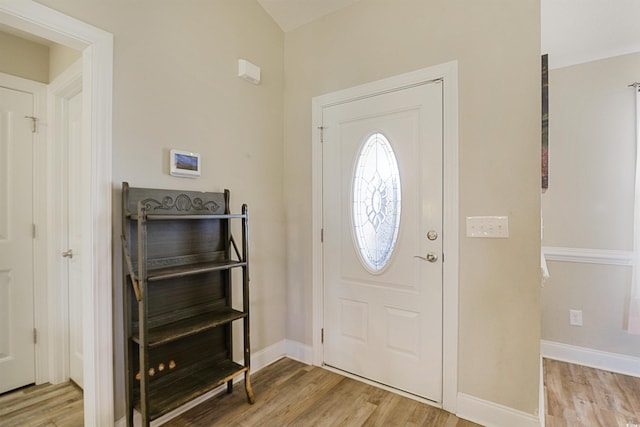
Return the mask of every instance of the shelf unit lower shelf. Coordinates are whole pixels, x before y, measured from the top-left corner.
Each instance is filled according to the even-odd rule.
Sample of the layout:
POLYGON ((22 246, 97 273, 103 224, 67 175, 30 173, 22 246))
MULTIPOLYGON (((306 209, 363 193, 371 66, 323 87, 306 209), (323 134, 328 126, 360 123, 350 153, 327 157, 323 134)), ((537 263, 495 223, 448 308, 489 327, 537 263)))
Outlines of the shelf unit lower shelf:
MULTIPOLYGON (((227 307, 223 307, 213 312, 209 312, 177 321, 177 322, 165 324, 154 328, 150 328, 148 332, 148 344, 149 348, 153 348, 162 345, 226 324, 238 319, 246 318, 248 314, 227 307)), ((139 335, 134 332, 131 338, 135 343, 140 344, 139 335)))
MULTIPOLYGON (((149 392, 149 419, 154 420, 196 398, 232 380, 236 377, 246 372, 248 368, 229 360, 220 360, 200 365, 188 374, 175 378, 168 376, 157 380, 149 392)), ((139 390, 134 393, 134 408, 139 411, 141 410, 139 390)))

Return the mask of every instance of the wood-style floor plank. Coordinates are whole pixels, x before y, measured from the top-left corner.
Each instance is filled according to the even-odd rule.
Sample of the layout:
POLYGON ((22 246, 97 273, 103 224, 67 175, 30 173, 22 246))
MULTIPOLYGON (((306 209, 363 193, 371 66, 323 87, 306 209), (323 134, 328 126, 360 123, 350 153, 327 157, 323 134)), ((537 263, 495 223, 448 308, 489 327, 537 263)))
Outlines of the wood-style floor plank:
POLYGON ((214 397, 166 423, 166 427, 205 426, 292 426, 418 426, 441 427, 480 427, 475 424, 460 419, 442 410, 352 379, 318 367, 313 367, 285 358, 263 369, 251 378, 257 402, 253 405, 247 404, 242 387, 237 387, 231 395, 225 394, 214 397))
MULTIPOLYGON (((228 426, 235 427, 264 426, 383 426, 478 427, 478 425, 433 407, 342 376, 318 367, 313 367, 285 358, 265 368, 251 377, 257 403, 249 406, 241 383, 237 384, 233 393, 218 395, 166 423, 168 427, 228 426)), ((640 425, 640 379, 586 367, 545 359, 543 364, 546 407, 546 427, 626 427, 630 425, 640 425)), ((78 427, 83 425, 82 391, 72 383, 35 386, 0 395, 0 427, 78 427)))
POLYGON ((7 427, 19 426, 24 427, 78 427, 83 426, 83 399, 82 390, 71 382, 54 385, 46 384, 24 388, 13 392, 0 395, 0 426, 7 427))
POLYGON ((545 404, 546 412, 545 417, 546 427, 624 427, 632 425, 640 425, 640 378, 633 377, 544 358, 544 372, 545 404))

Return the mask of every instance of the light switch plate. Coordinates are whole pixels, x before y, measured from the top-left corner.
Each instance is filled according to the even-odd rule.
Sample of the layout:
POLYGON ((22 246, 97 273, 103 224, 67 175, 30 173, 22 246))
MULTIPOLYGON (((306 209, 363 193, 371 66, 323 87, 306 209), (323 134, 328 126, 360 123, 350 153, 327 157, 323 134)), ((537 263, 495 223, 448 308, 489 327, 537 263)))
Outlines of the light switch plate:
POLYGON ((474 238, 509 238, 508 220, 508 216, 474 216, 466 218, 466 236, 474 238))

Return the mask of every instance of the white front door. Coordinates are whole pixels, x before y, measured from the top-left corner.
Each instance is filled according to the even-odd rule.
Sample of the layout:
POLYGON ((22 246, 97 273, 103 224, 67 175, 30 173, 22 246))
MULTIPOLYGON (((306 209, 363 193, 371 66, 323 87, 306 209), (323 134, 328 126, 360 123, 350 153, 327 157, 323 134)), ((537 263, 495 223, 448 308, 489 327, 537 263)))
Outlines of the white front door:
POLYGON ((438 402, 442 402, 442 306, 443 302, 442 237, 443 86, 440 80, 326 107, 322 110, 323 144, 323 255, 324 297, 324 364, 438 402))
POLYGON ((78 165, 80 161, 78 154, 81 150, 82 120, 82 92, 81 92, 66 100, 67 112, 66 146, 67 150, 65 156, 68 161, 66 189, 67 201, 67 233, 68 241, 67 248, 73 256, 67 257, 68 261, 69 318, 69 366, 70 378, 81 387, 83 387, 83 341, 81 264, 79 258, 83 255, 79 249, 82 245, 80 212, 78 199, 82 188, 78 165))
POLYGON ((34 95, 0 86, 0 393, 35 382, 34 304, 33 257, 33 147, 32 119, 28 118, 34 115, 34 95))

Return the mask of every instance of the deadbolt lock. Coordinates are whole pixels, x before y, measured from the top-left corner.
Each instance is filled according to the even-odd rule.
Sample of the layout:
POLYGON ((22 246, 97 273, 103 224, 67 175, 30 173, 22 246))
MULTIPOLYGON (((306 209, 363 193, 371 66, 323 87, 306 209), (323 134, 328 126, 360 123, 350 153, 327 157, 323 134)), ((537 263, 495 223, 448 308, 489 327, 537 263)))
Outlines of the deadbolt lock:
POLYGON ((438 233, 434 230, 429 230, 427 234, 427 238, 431 241, 433 241, 437 239, 438 237, 438 233))

